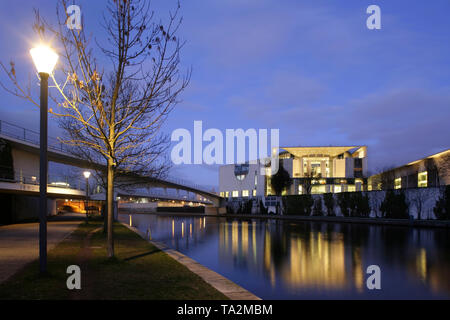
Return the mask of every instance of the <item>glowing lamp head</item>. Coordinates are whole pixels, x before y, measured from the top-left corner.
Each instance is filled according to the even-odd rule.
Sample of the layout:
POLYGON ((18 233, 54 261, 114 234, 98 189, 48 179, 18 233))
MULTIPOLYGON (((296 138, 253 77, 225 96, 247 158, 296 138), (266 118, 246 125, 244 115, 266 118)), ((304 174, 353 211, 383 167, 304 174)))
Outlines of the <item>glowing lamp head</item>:
POLYGON ((29 50, 38 73, 42 73, 51 74, 56 64, 58 59, 58 55, 50 48, 42 45, 29 50))
POLYGON ((90 177, 91 173, 90 171, 84 171, 83 173, 85 178, 88 179, 90 177))

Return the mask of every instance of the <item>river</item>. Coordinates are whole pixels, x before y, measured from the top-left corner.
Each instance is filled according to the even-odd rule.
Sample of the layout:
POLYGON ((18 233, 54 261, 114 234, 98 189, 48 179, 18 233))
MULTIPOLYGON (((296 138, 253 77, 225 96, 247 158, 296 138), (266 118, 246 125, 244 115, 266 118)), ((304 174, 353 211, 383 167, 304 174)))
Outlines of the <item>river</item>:
POLYGON ((151 214, 120 214, 120 220, 132 225, 155 240, 162 242, 224 276, 260 297, 265 299, 423 299, 450 298, 450 232, 445 229, 421 229, 404 227, 292 221, 271 219, 266 220, 254 219, 232 219, 223 217, 177 216, 167 216, 151 214), (366 283, 371 274, 366 272, 369 265, 377 265, 380 269, 381 289, 369 290, 366 283))

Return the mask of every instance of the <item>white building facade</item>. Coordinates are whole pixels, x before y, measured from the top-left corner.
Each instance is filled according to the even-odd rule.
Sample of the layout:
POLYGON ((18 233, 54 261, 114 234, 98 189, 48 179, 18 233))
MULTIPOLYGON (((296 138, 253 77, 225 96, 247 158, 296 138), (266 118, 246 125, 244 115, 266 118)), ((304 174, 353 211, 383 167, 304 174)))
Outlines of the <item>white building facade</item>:
MULTIPOLYGON (((291 186, 282 193, 290 195, 311 193, 312 194, 346 192, 366 190, 367 182, 367 146, 355 146, 329 147, 283 147, 279 155, 280 161, 284 169, 288 172, 292 182, 291 186)), ((219 170, 219 191, 221 196, 230 200, 273 195, 270 179, 270 168, 264 169, 265 165, 259 161, 255 163, 233 164, 221 166, 219 170), (268 174, 262 174, 265 170, 268 174)))

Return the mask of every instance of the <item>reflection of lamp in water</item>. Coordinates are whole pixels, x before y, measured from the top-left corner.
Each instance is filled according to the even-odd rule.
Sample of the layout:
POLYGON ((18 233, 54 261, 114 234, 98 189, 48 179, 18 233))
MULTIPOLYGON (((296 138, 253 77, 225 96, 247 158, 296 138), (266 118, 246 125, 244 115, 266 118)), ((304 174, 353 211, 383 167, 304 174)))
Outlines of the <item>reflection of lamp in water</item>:
POLYGON ((129 225, 132 226, 132 217, 133 216, 129 215, 129 225))
POLYGON ((190 224, 190 235, 192 238, 192 224, 190 224))
POLYGON ((244 221, 241 224, 241 235, 242 247, 243 255, 246 256, 247 256, 248 250, 248 222, 244 221))
POLYGON ((174 220, 172 220, 172 237, 174 237, 174 220))
POLYGON ((182 222, 181 229, 182 233, 182 237, 184 237, 184 222, 182 222))

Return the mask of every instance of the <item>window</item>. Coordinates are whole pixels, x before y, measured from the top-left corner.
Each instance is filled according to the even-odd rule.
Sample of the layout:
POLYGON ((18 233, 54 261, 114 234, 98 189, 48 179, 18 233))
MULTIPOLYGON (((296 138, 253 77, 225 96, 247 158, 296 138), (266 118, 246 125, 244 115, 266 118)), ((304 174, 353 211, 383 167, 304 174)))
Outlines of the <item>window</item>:
POLYGON ((258 181, 257 171, 255 171, 255 174, 254 185, 257 186, 257 179, 258 181))
POLYGON ((394 189, 400 189, 401 187, 401 180, 403 179, 399 178, 396 178, 394 181, 394 189))
POLYGON ((348 185, 347 191, 350 192, 355 192, 356 190, 356 189, 355 185, 348 185))
POLYGON ((418 173, 418 187, 427 187, 428 185, 428 175, 427 171, 422 172, 418 173))
POLYGON ((227 191, 225 191, 225 197, 228 198, 229 196, 229 192, 227 191))
POLYGON ((300 196, 303 192, 303 187, 304 186, 300 185, 298 187, 298 194, 300 194, 300 196))
POLYGON ((325 193, 326 191, 325 186, 323 185, 319 185, 317 186, 312 186, 311 191, 312 194, 318 194, 325 193))
POLYGON ((253 192, 253 196, 256 196, 256 189, 254 189, 253 192))
POLYGON ((249 195, 249 190, 243 190, 242 193, 243 198, 244 197, 248 197, 249 195))
POLYGON ((239 195, 239 191, 235 190, 233 191, 232 192, 232 197, 238 197, 239 195))
POLYGON ((335 185, 334 188, 334 192, 336 193, 340 193, 342 191, 342 187, 339 185, 335 185))
POLYGON ((223 197, 224 197, 224 192, 220 192, 220 196, 223 197))

